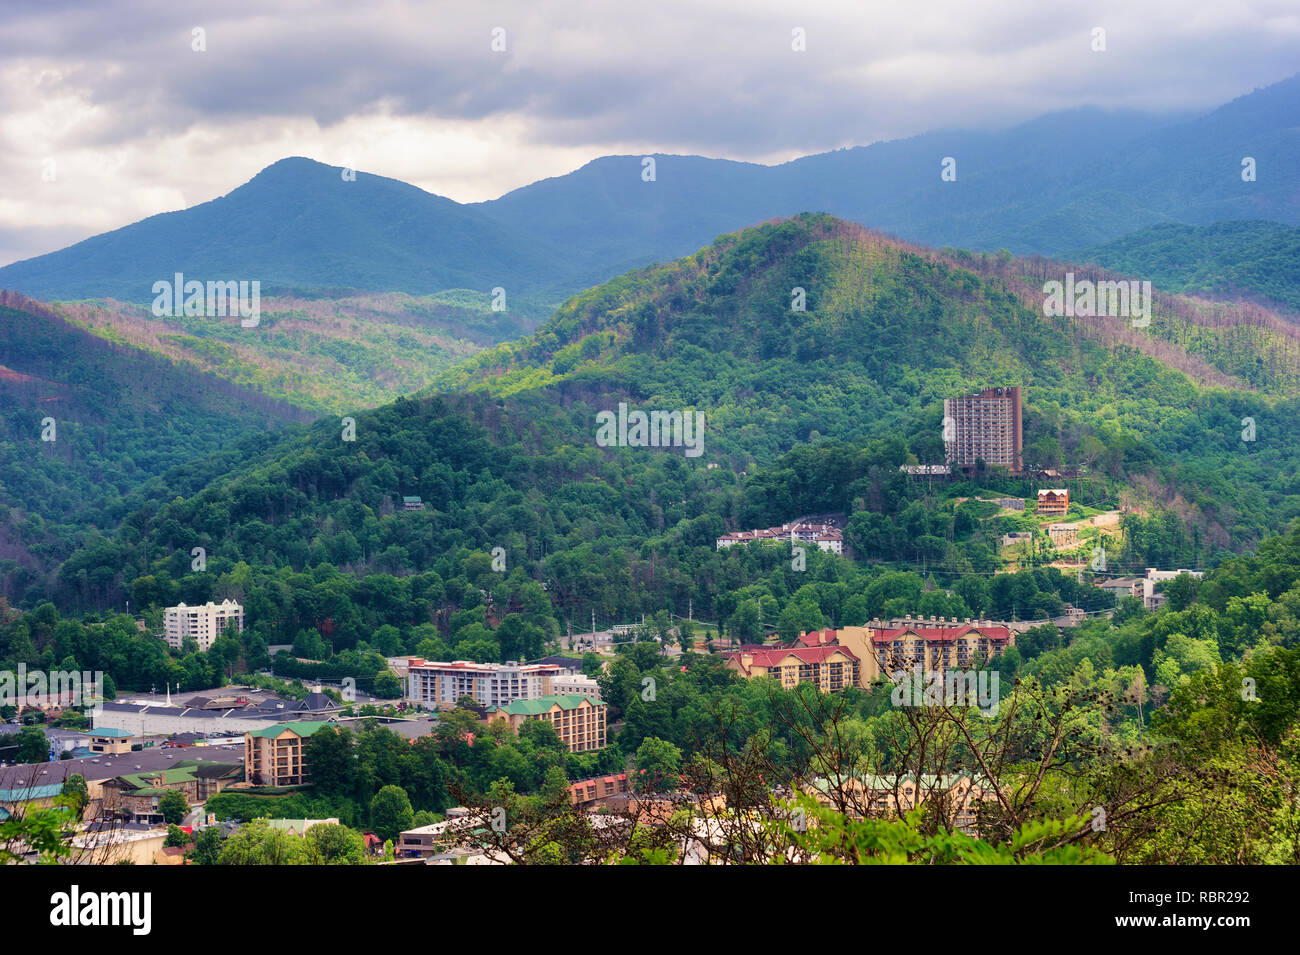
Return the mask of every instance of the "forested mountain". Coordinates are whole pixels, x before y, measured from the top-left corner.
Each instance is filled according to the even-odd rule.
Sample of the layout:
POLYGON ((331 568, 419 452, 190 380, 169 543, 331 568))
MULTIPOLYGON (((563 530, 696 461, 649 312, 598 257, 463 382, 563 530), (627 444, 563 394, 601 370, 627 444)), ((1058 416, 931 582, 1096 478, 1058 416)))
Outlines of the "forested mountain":
POLYGON ((45 299, 113 298, 148 303, 152 284, 179 271, 193 277, 259 279, 266 291, 339 289, 427 294, 457 287, 485 293, 500 286, 517 300, 547 304, 634 267, 685 255, 725 232, 775 217, 819 209, 924 244, 1055 255, 1112 241, 1136 229, 1169 222, 1196 224, 1250 218, 1300 225, 1300 80, 1298 76, 1246 95, 1197 118, 1149 116, 1084 109, 1049 115, 1002 132, 938 131, 907 139, 810 156, 772 167, 687 156, 656 155, 652 181, 640 156, 606 156, 566 175, 533 183, 490 202, 462 205, 397 181, 360 172, 353 183, 343 180, 340 169, 301 158, 280 160, 228 195, 181 212, 159 215, 56 252, 0 268, 0 285, 45 299), (944 158, 955 160, 955 181, 940 179, 944 158), (1254 159, 1255 180, 1244 182, 1242 160, 1254 159))
POLYGON ((439 378, 439 390, 481 389, 525 402, 582 405, 589 416, 620 394, 655 408, 700 408, 709 419, 709 453, 729 457, 738 469, 820 436, 855 441, 925 420, 937 431, 942 398, 991 382, 1026 385, 1039 406, 1050 403, 1089 420, 1094 428, 1147 435, 1174 422, 1152 417, 1142 401, 1185 407, 1194 382, 1235 390, 1249 406, 1263 402, 1253 389, 1293 397, 1300 393, 1300 340, 1293 325, 1254 307, 1203 309, 1181 297, 1156 294, 1149 327, 1137 329, 1121 318, 1054 318, 1043 315, 1043 281, 1076 269, 1079 279, 1106 277, 1102 271, 1041 260, 931 250, 909 246, 829 217, 806 215, 724 237, 692 257, 632 273, 574 297, 531 337, 489 349, 439 378), (1152 377, 1149 383, 1134 385, 1132 374, 1152 377))
POLYGON ((1300 229, 1273 222, 1247 220, 1222 222, 1204 226, 1166 224, 1145 229, 1070 256, 1077 261, 1099 264, 1115 272, 1138 276, 1167 291, 1204 294, 1219 297, 1255 300, 1300 314, 1300 229))
POLYGON ((66 555, 74 530, 96 527, 111 531, 130 508, 166 487, 183 490, 203 483, 270 438, 270 431, 309 416, 295 407, 201 370, 91 335, 40 304, 9 293, 0 293, 0 499, 4 512, 0 521, 0 565, 19 591, 66 555), (176 484, 165 483, 161 476, 184 465, 186 476, 176 484))
MULTIPOLYGON (((200 599, 231 588, 267 596, 252 620, 265 622, 268 643, 294 638, 299 628, 326 628, 343 648, 364 639, 368 617, 349 600, 331 611, 322 589, 399 588, 404 626, 416 627, 475 606, 479 619, 489 610, 465 588, 493 593, 499 616, 528 606, 532 626, 556 626, 597 612, 605 621, 668 608, 730 618, 743 591, 771 574, 774 561, 757 554, 716 552, 712 540, 725 529, 764 526, 810 512, 842 511, 859 557, 954 580, 995 571, 998 523, 964 498, 982 489, 1030 496, 1035 482, 992 475, 939 492, 902 476, 900 463, 941 460, 941 398, 990 383, 1025 386, 1027 455, 1038 467, 1087 467, 1068 483, 1080 505, 1112 508, 1123 498, 1138 507, 1124 532, 1130 565, 1202 566, 1300 515, 1295 355, 1275 346, 1295 341, 1268 325, 1195 324, 1176 299, 1158 299, 1151 329, 1133 330, 1122 320, 1049 318, 1026 301, 1051 263, 971 255, 968 269, 942 254, 905 246, 826 216, 805 216, 735 234, 672 265, 637 272, 576 297, 530 339, 486 351, 443 379, 440 388, 469 394, 419 397, 357 414, 354 442, 333 418, 294 433, 195 493, 136 511, 112 538, 90 540, 45 587, 61 605, 88 609, 200 599), (621 401, 645 410, 702 410, 707 423, 700 457, 644 447, 598 448, 595 415, 621 401), (209 574, 189 573, 188 553, 198 545, 211 554, 209 574), (499 546, 507 552, 508 580, 491 571, 488 552, 499 546), (1257 376, 1266 390, 1215 367, 1213 362, 1257 376), (806 311, 791 310, 791 288, 804 289, 806 311), (405 495, 422 496, 424 511, 402 511, 405 495), (441 598, 411 596, 420 579, 441 598), (1243 441, 1243 418, 1255 421, 1254 441, 1243 441), (318 594, 298 606, 295 587, 318 594)), ((866 588, 882 569, 830 570, 849 592, 866 588)), ((860 608, 878 611, 911 585, 860 608)), ((1033 590, 1059 594, 1062 584, 1039 579, 1033 590)), ((11 592, 11 600, 39 601, 40 591, 11 592)))
POLYGON ((99 336, 199 366, 230 380, 319 413, 381 404, 425 387, 435 374, 491 344, 516 338, 537 326, 551 310, 513 301, 506 310, 494 310, 488 293, 454 290, 420 297, 397 293, 321 296, 306 294, 263 297, 258 326, 245 329, 238 317, 154 316, 148 307, 113 301, 62 303, 52 306, 59 314, 99 336))
POLYGON ((519 297, 550 289, 565 270, 563 252, 501 228, 478 211, 399 181, 358 171, 353 182, 344 179, 340 169, 302 158, 284 158, 227 195, 182 211, 157 215, 58 251, 0 269, 0 287, 14 288, 36 298, 64 300, 107 297, 146 305, 154 300, 153 283, 182 272, 189 280, 260 280, 265 296, 295 290, 404 292, 419 296, 450 289, 473 289, 485 293, 500 285, 519 297))

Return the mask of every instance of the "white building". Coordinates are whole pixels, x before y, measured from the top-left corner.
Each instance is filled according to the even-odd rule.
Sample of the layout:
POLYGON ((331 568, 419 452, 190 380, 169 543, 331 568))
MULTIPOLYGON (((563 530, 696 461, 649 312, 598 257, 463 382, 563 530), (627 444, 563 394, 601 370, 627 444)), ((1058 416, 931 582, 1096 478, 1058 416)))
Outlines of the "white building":
POLYGON ((411 659, 408 668, 406 699, 428 707, 451 709, 462 696, 469 696, 482 706, 504 706, 519 700, 536 699, 549 694, 552 679, 572 677, 570 673, 557 665, 509 663, 505 664, 489 664, 466 661, 440 662, 411 659))
POLYGON ((1185 574, 1197 578, 1203 577, 1203 572, 1184 569, 1169 571, 1161 571, 1155 568, 1146 568, 1146 576, 1142 581, 1144 607, 1148 610, 1155 610, 1167 600, 1166 595, 1155 593, 1155 587, 1157 583, 1170 580, 1185 574))
POLYGON ((183 603, 177 606, 166 608, 164 616, 164 639, 172 648, 180 649, 185 638, 192 637, 196 642, 201 653, 209 650, 212 644, 223 632, 227 623, 235 621, 237 631, 242 632, 244 621, 244 611, 241 605, 227 598, 220 605, 209 602, 204 605, 191 607, 183 603))
POLYGON ((843 555, 843 532, 838 526, 827 521, 814 521, 800 519, 777 527, 727 533, 716 539, 716 549, 720 550, 738 544, 745 544, 755 541, 778 541, 789 540, 792 545, 811 543, 823 551, 843 555))
POLYGON ((600 687, 596 680, 583 674, 562 673, 554 677, 546 678, 547 690, 543 695, 549 696, 578 695, 583 695, 597 702, 601 702, 600 687))

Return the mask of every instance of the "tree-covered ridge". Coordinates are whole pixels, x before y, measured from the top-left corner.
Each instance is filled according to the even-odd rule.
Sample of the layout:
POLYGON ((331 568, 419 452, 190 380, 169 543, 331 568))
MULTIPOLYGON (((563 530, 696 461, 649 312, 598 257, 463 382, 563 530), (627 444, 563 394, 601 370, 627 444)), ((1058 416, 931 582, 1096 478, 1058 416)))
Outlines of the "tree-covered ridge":
MULTIPOLYGON (((1049 391, 1062 386, 1104 400, 1125 386, 1102 366, 1118 351, 1137 350, 1205 384, 1300 393, 1300 346, 1292 328, 1269 314, 1205 313, 1206 306, 1158 295, 1151 328, 1134 329, 1126 318, 1080 319, 1043 315, 1042 281, 1073 267, 1066 264, 909 247, 826 216, 806 215, 720 238, 715 244, 678 262, 629 274, 572 298, 530 338, 489 350, 437 380, 442 389, 483 388, 501 396, 543 386, 571 385, 570 391, 591 391, 593 379, 635 385, 635 397, 705 407, 741 402, 747 392, 780 393, 787 400, 825 403, 833 395, 868 416, 919 397, 926 401, 993 379, 1049 391), (912 370, 925 374, 917 384, 904 381, 912 370), (806 376, 798 386, 788 379, 794 372, 806 376), (738 368, 729 373, 718 366, 725 360, 738 368)), ((818 427, 820 433, 849 438, 841 429, 818 427)))
POLYGON ((1237 220, 1206 225, 1166 224, 1154 226, 1075 254, 1072 258, 1082 262, 1097 263, 1117 273, 1143 277, 1170 292, 1200 293, 1225 298, 1244 298, 1300 312, 1300 229, 1273 221, 1237 220))
POLYGON ((393 179, 355 170, 353 179, 344 178, 344 169, 293 156, 274 163, 226 195, 187 209, 160 214, 48 254, 0 267, 0 284, 38 298, 65 300, 108 297, 144 305, 153 299, 152 284, 179 271, 197 280, 260 280, 267 295, 290 290, 398 291, 416 295, 466 288, 484 291, 505 284, 512 292, 535 293, 554 288, 556 273, 571 274, 562 254, 527 236, 504 228, 478 210, 393 179))
MULTIPOLYGON (((22 564, 32 580, 63 558, 71 548, 71 535, 88 526, 111 528, 150 492, 162 491, 164 474, 198 459, 258 444, 274 429, 306 417, 304 412, 280 400, 223 379, 187 363, 179 363, 91 335, 45 307, 8 293, 0 306, 0 501, 5 507, 0 527, 6 576, 22 564)), ((206 468, 192 468, 193 479, 209 480, 206 468)))
MULTIPOLYGON (((940 461, 942 398, 991 383, 1026 385, 1026 457, 1035 467, 1087 469, 1069 480, 1074 500, 1098 508, 1115 507, 1122 496, 1152 512, 1150 528, 1129 532, 1127 560, 1202 566, 1223 551, 1240 550, 1297 514, 1295 400, 1204 387, 1130 346, 1105 347, 1084 327, 1046 318, 1024 306, 1010 288, 823 217, 804 217, 735 235, 674 266, 634 274, 576 297, 531 339, 485 353, 443 380, 470 389, 469 397, 405 401, 356 416, 356 442, 345 441, 339 419, 322 421, 204 488, 191 480, 187 497, 137 513, 111 544, 91 543, 42 588, 10 587, 9 599, 32 605, 43 593, 71 606, 105 607, 125 598, 133 579, 166 567, 174 580, 185 576, 191 546, 255 566, 300 570, 328 563, 362 574, 423 572, 442 554, 505 548, 530 579, 552 582, 568 613, 621 615, 713 604, 719 594, 750 583, 718 584, 725 561, 706 551, 719 532, 780 522, 809 511, 836 509, 865 527, 859 556, 959 574, 996 568, 996 527, 952 533, 943 500, 923 487, 885 494, 901 463, 940 461), (698 407, 706 414, 705 454, 699 460, 638 448, 602 449, 594 441, 595 412, 620 400, 661 408, 698 407), (792 286, 806 289, 808 311, 791 313, 789 295, 792 286), (402 495, 424 498, 421 513, 397 513, 402 495), (882 432, 899 436, 895 447, 873 445, 882 432), (1243 420, 1254 420, 1253 440, 1243 440, 1243 420), (923 520, 901 517, 915 501, 923 520)), ((1036 484, 987 475, 983 484, 1030 497, 1036 484)))
POLYGON ((434 295, 414 296, 403 293, 354 295, 294 294, 263 296, 258 326, 243 328, 238 317, 155 317, 147 306, 117 302, 61 303, 50 308, 98 336, 197 366, 231 381, 322 414, 360 406, 371 407, 423 388, 440 371, 494 343, 516 338, 537 326, 550 309, 524 296, 507 297, 504 310, 494 311, 488 291, 452 290, 434 295))
POLYGON ((706 456, 719 455, 736 470, 750 471, 796 445, 825 437, 859 444, 884 431, 932 437, 912 448, 921 462, 938 462, 942 399, 991 383, 1026 387, 1026 448, 1041 440, 1057 447, 1046 463, 1088 466, 1106 459, 1095 444, 1129 458, 1130 475, 1159 460, 1159 472, 1141 483, 1161 504, 1212 511, 1216 540, 1226 541, 1246 513, 1253 539, 1295 513, 1293 400, 1298 342, 1269 323, 1214 326, 1189 303, 1158 296, 1151 329, 1133 329, 1125 319, 1049 319, 1041 310, 1041 279, 1058 268, 1050 263, 913 250, 825 217, 806 216, 733 235, 678 263, 631 274, 574 298, 529 339, 488 350, 440 379, 440 387, 477 389, 508 397, 542 417, 544 407, 558 401, 578 428, 621 399, 652 408, 700 408, 706 416, 706 456), (1236 379, 1195 356, 1195 350, 1242 370, 1236 379), (805 289, 807 311, 790 309, 793 288, 805 289), (1248 418, 1256 425, 1250 439, 1243 440, 1248 418), (1265 390, 1251 393, 1247 378, 1265 390))

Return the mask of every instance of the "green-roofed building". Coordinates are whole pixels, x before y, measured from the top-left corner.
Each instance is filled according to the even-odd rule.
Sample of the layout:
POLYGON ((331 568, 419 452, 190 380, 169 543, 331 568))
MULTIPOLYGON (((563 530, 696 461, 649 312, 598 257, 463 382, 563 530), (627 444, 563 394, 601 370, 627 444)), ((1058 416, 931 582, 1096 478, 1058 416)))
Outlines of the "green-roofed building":
POLYGON ((123 729, 113 728, 98 728, 87 731, 89 739, 88 749, 93 753, 111 755, 130 753, 135 734, 123 729))
POLYGON ((123 814, 138 822, 160 822, 162 818, 158 811, 159 799, 170 790, 180 791, 191 806, 203 803, 210 796, 243 779, 243 767, 238 763, 183 761, 161 770, 125 774, 103 781, 101 791, 102 805, 104 809, 123 814))
POLYGON ((281 724, 247 732, 245 736, 245 776, 250 783, 271 786, 300 786, 310 783, 310 776, 306 765, 304 741, 326 727, 337 729, 336 724, 325 721, 301 721, 281 724))
POLYGON ((528 720, 547 720, 553 725, 561 740, 571 752, 583 752, 603 748, 606 743, 607 706, 603 703, 581 694, 568 694, 518 700, 503 706, 488 707, 487 720, 506 720, 517 730, 528 720))

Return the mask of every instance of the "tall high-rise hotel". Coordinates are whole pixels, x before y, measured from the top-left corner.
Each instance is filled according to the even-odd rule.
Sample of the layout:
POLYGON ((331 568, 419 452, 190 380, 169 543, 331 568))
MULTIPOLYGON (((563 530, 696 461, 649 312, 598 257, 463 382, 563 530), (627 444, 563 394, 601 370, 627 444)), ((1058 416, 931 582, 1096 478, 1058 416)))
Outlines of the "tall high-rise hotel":
POLYGON ((1016 475, 1022 470, 1022 439, 1021 396, 1019 387, 995 387, 984 389, 977 393, 944 400, 944 434, 947 463, 973 470, 978 458, 988 466, 1003 466, 1016 475))

